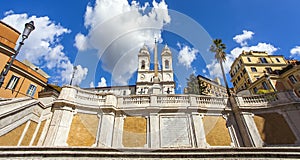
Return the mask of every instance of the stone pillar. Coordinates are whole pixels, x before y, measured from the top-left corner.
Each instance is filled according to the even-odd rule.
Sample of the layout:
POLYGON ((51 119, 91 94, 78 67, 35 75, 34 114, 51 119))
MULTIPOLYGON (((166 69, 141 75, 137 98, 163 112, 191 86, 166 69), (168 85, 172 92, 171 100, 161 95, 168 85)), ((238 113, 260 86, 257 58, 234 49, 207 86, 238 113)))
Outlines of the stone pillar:
POLYGON ((248 127, 247 127, 251 136, 251 138, 254 144, 254 147, 263 147, 264 142, 263 141, 261 138, 256 126, 256 125, 253 118, 254 114, 249 113, 245 114, 245 112, 243 115, 245 122, 246 123, 248 127))
POLYGON ((59 108, 54 110, 53 116, 49 128, 45 141, 45 146, 67 146, 67 140, 69 132, 73 117, 73 112, 72 108, 65 106, 66 107, 59 108))
POLYGON ((115 113, 111 111, 109 112, 103 112, 101 119, 101 122, 99 135, 98 144, 99 147, 112 147, 113 134, 114 130, 115 113))
POLYGON ((125 115, 124 117, 123 114, 118 113, 115 118, 114 129, 113 138, 113 142, 112 147, 117 148, 122 148, 123 146, 122 140, 123 136, 123 132, 124 122, 125 115))
POLYGON ((196 97, 194 96, 189 95, 190 99, 190 105, 191 107, 195 107, 198 106, 196 101, 196 97))
POLYGON ((153 148, 160 148, 160 138, 159 121, 159 117, 158 113, 150 113, 150 147, 153 148))
POLYGON ((206 141, 204 127, 202 119, 203 119, 203 115, 198 114, 200 113, 194 112, 196 113, 192 113, 192 119, 194 128, 195 132, 194 130, 196 145, 196 147, 200 148, 204 148, 208 145, 206 145, 206 141))
POLYGON ((240 110, 238 104, 233 96, 230 96, 229 99, 229 104, 231 109, 233 113, 233 118, 237 125, 235 126, 237 131, 236 134, 239 134, 240 138, 241 136, 240 143, 239 141, 241 147, 253 147, 253 146, 250 135, 248 133, 247 126, 244 120, 240 110))

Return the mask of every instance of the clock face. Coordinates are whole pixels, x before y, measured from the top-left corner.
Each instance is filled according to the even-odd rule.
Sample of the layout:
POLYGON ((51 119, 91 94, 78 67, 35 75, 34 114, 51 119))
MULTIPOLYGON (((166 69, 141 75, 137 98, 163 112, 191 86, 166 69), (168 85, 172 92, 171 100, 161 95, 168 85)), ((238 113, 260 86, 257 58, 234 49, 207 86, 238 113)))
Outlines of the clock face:
POLYGON ((140 79, 143 80, 145 79, 145 75, 143 74, 141 74, 140 79))

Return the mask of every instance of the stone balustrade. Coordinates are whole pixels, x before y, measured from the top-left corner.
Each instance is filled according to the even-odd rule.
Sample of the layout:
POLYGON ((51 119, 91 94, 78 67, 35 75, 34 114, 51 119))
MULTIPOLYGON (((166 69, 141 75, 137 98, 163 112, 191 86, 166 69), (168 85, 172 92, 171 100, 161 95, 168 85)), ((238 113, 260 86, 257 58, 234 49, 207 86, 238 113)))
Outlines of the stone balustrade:
POLYGON ((106 100, 106 95, 102 94, 96 94, 88 91, 78 90, 77 89, 77 93, 75 97, 77 103, 86 104, 92 104, 90 103, 101 105, 105 104, 106 100))
MULTIPOLYGON (((198 95, 187 94, 181 95, 141 95, 119 96, 114 95, 111 93, 100 93, 84 90, 76 87, 70 86, 65 86, 60 94, 59 99, 63 99, 77 103, 82 105, 91 106, 96 106, 109 105, 112 107, 124 109, 134 108, 157 107, 161 108, 174 107, 190 107, 203 108, 207 109, 210 108, 214 108, 221 109, 226 107, 227 103, 227 97, 217 97, 198 95)), ((272 107, 282 104, 294 102, 299 102, 300 104, 300 99, 291 90, 286 92, 275 93, 271 93, 260 95, 254 95, 242 96, 234 97, 239 107, 243 108, 272 107)))
POLYGON ((171 95, 173 96, 165 95, 161 95, 157 96, 157 103, 162 104, 187 104, 191 103, 189 101, 189 96, 183 95, 171 95))
POLYGON ((279 100, 276 93, 269 93, 267 94, 257 95, 253 95, 238 97, 236 97, 237 102, 240 107, 245 106, 266 106, 272 102, 279 100))
POLYGON ((294 92, 292 91, 285 91, 287 92, 270 93, 259 95, 254 95, 242 96, 236 97, 237 104, 238 104, 240 108, 250 108, 255 107, 253 108, 268 107, 273 107, 289 103, 298 103, 300 102, 300 98, 296 96, 294 92))

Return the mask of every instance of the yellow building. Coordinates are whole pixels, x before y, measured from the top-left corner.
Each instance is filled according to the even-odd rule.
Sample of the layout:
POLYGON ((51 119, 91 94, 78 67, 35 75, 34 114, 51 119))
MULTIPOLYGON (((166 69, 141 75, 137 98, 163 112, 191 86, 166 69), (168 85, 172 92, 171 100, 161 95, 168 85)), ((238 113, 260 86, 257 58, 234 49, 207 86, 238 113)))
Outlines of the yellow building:
POLYGON ((227 96, 226 89, 224 86, 222 86, 219 78, 216 78, 214 81, 203 76, 199 75, 197 77, 198 81, 199 80, 203 83, 204 87, 205 85, 206 87, 203 93, 203 94, 211 96, 224 97, 226 97, 227 96))
MULTIPOLYGON (((240 57, 236 58, 231 67, 230 71, 231 79, 232 84, 233 82, 234 89, 237 93, 238 92, 242 90, 248 89, 250 85, 253 87, 251 88, 256 90, 255 91, 251 90, 249 91, 256 94, 257 90, 255 88, 252 84, 256 82, 258 80, 262 78, 260 77, 266 76, 267 73, 271 73, 276 70, 280 70, 287 66, 287 62, 283 56, 281 55, 270 55, 269 56, 267 52, 256 51, 252 51, 248 52, 243 51, 239 56, 240 57)), ((269 81, 264 81, 256 85, 261 85, 263 89, 269 90, 273 90, 274 89, 270 86, 275 86, 274 82, 271 80, 267 80, 269 81)))
POLYGON ((269 74, 264 74, 266 75, 261 77, 247 88, 253 93, 261 89, 274 91, 279 92, 293 90, 300 98, 300 63, 299 61, 288 65, 284 68, 281 70, 275 70, 273 73, 269 74))
MULTIPOLYGON (((8 73, 5 78, 4 82, 0 90, 0 98, 6 98, 21 97, 28 96, 38 98, 38 92, 44 89, 47 84, 49 76, 44 72, 32 64, 28 61, 21 62, 17 60, 15 60, 12 65, 8 73)), ((16 47, 16 43, 20 34, 21 33, 3 22, 0 21, 0 71, 3 71, 6 65, 9 63, 10 59, 15 52, 14 48, 16 47)))

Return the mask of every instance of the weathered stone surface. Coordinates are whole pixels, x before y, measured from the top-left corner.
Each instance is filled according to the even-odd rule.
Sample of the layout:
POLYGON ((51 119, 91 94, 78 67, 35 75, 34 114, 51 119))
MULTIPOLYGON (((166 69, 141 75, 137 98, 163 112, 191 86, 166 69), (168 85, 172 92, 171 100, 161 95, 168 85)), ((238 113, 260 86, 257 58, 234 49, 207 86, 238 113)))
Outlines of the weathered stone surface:
POLYGON ((163 117, 163 115, 160 120, 161 124, 160 125, 161 143, 161 147, 192 147, 191 142, 189 129, 190 125, 189 125, 187 117, 183 116, 182 117, 174 116, 167 116, 163 117))

